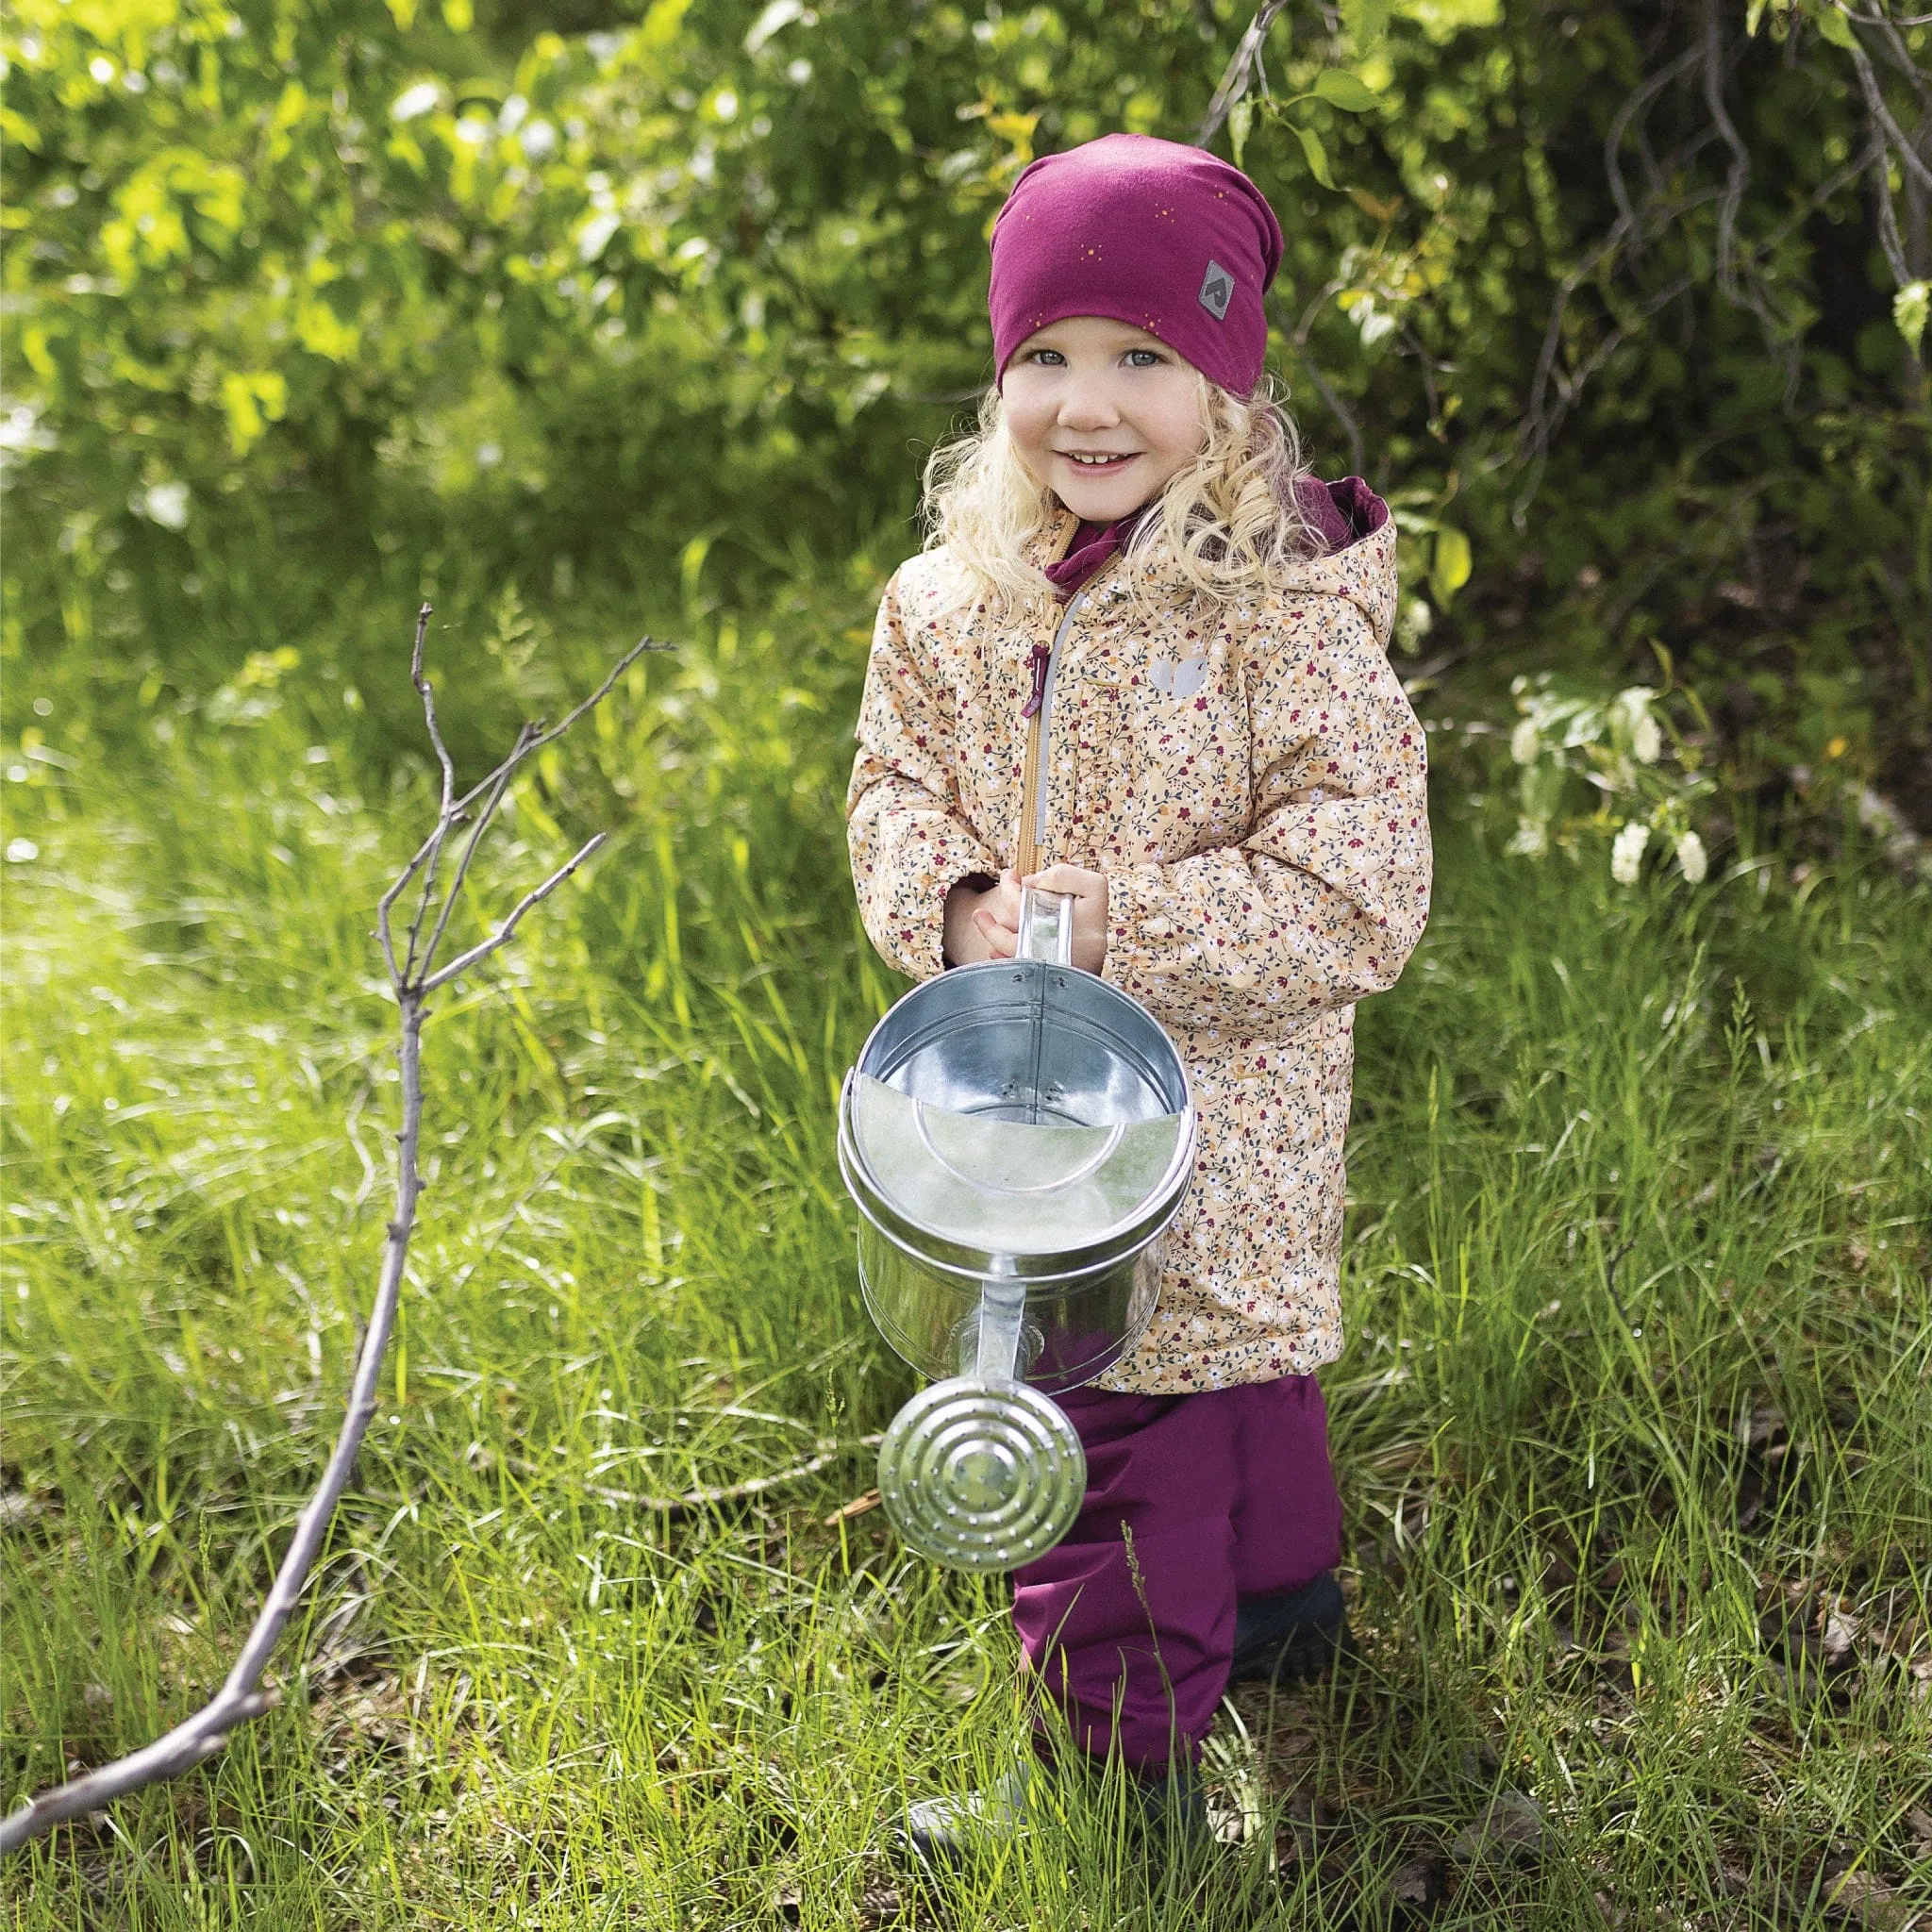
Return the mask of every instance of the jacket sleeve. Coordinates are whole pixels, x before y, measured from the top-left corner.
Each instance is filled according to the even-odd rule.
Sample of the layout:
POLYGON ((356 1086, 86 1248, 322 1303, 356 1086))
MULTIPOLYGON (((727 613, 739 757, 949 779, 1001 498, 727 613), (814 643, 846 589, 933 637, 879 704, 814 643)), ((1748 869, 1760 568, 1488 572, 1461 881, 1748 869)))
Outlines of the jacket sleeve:
POLYGON ((1292 636, 1260 641, 1247 666, 1254 814, 1249 834, 1237 845, 1204 851, 1174 863, 1108 869, 1109 941, 1103 973, 1168 1024, 1274 1036, 1393 984, 1427 921, 1431 877, 1424 735, 1367 618, 1352 601, 1330 595, 1300 604, 1304 618, 1292 636))
POLYGON ((846 802, 849 851, 862 922, 876 950, 891 965, 913 978, 927 978, 942 970, 943 905, 951 886, 974 874, 998 875, 1001 862, 961 812, 955 773, 955 721, 949 695, 918 649, 918 633, 906 625, 897 574, 881 600, 866 675, 857 735, 858 743, 846 802))

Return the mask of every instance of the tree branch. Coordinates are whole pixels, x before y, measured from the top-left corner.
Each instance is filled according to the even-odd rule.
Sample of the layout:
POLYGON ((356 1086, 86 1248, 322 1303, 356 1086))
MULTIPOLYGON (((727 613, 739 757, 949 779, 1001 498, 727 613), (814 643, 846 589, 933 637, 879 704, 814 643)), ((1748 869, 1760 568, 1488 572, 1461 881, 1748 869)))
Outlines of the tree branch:
POLYGON ((422 982, 421 991, 425 994, 437 990, 488 958, 508 941, 524 916, 575 873, 606 841, 608 834, 599 832, 585 843, 575 856, 548 878, 523 898, 494 932, 422 982))
POLYGON ((1244 96, 1260 59, 1262 47, 1271 27, 1287 4, 1287 0, 1265 0, 1251 22, 1227 66, 1208 108, 1192 144, 1206 148, 1224 125, 1234 105, 1244 96))
POLYGON ((423 1183, 417 1164, 422 1121, 421 1035, 430 994, 509 942, 524 916, 574 873, 606 840, 601 832, 519 903, 488 937, 438 973, 429 970, 482 833, 491 821, 511 775, 530 752, 556 740, 608 694, 625 670, 645 650, 669 648, 646 637, 629 650, 595 691, 552 729, 525 724, 508 757, 475 789, 458 798, 454 765, 442 738, 423 659, 430 607, 425 601, 419 612, 409 666, 441 775, 436 825, 379 902, 377 932, 398 1009, 402 1104, 394 1212, 387 1227, 375 1296, 356 1360, 344 1417, 317 1487, 297 1516, 292 1535, 259 1611, 222 1688, 208 1703, 150 1744, 32 1798, 0 1822, 0 1855, 16 1850, 39 1834, 155 1782, 177 1776, 224 1749, 235 1728, 276 1707, 281 1693, 260 1683, 277 1641, 302 1596, 375 1410, 378 1382, 395 1316, 423 1183), (417 941, 435 896, 436 869, 444 844, 478 797, 486 797, 454 878, 443 891, 428 947, 418 960, 417 941), (424 881, 403 961, 397 962, 389 914, 398 896, 420 874, 424 881))

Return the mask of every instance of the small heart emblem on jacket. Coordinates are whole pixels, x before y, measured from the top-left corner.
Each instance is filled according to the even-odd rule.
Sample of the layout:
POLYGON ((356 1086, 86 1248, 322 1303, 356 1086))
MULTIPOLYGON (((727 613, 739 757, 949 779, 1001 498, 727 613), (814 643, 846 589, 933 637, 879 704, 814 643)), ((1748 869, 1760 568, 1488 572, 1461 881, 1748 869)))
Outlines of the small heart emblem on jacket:
POLYGON ((1177 698, 1189 697, 1198 692, 1207 680, 1208 666, 1206 658, 1193 658, 1178 661, 1157 659, 1149 667, 1149 678, 1155 688, 1166 695, 1177 698))

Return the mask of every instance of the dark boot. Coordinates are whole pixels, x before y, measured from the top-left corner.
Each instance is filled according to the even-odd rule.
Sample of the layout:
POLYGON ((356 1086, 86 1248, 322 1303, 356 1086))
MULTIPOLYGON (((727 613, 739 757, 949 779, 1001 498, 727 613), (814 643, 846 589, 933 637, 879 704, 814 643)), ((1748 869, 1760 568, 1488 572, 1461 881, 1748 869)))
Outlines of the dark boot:
MULTIPOLYGON (((929 1870, 958 1871, 1032 1827, 1037 1807, 1043 1810, 1047 1781, 1070 1775, 1090 1783, 1098 1797, 1100 1767, 1069 1769, 1029 1760, 983 1791, 918 1801, 908 1807, 901 1840, 929 1870)), ((1128 1774, 1129 1827, 1138 1827, 1154 1846, 1195 1847, 1208 1841, 1208 1814, 1199 1774, 1191 1768, 1163 1775, 1128 1774)))
POLYGON ((1333 1573, 1324 1573, 1295 1592, 1243 1600, 1238 1609, 1230 1684, 1250 1681, 1289 1683, 1307 1681, 1322 1674, 1340 1657, 1345 1657, 1353 1649, 1341 1590, 1333 1573))

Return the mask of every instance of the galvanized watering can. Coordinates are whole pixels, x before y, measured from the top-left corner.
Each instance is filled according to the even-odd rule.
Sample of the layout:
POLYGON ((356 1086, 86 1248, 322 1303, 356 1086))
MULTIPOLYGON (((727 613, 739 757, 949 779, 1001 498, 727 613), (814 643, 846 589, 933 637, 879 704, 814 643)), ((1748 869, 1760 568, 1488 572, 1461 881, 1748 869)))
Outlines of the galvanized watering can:
POLYGON ((1157 1021, 1127 994, 1071 964, 1072 900, 1024 893, 1019 958, 952 970, 907 993, 877 1024, 842 1088, 838 1132, 841 1174, 861 1215, 858 1256, 868 1311, 899 1356, 937 1380, 903 1407, 886 1433, 879 1457, 880 1497, 900 1537, 925 1557, 977 1572, 1015 1568, 1055 1546, 1074 1522, 1086 1487, 1085 1457, 1072 1423, 1051 1397, 1099 1376, 1139 1340, 1154 1311, 1164 1233, 1182 1203, 1192 1171, 1197 1125, 1181 1060, 1157 1021))

